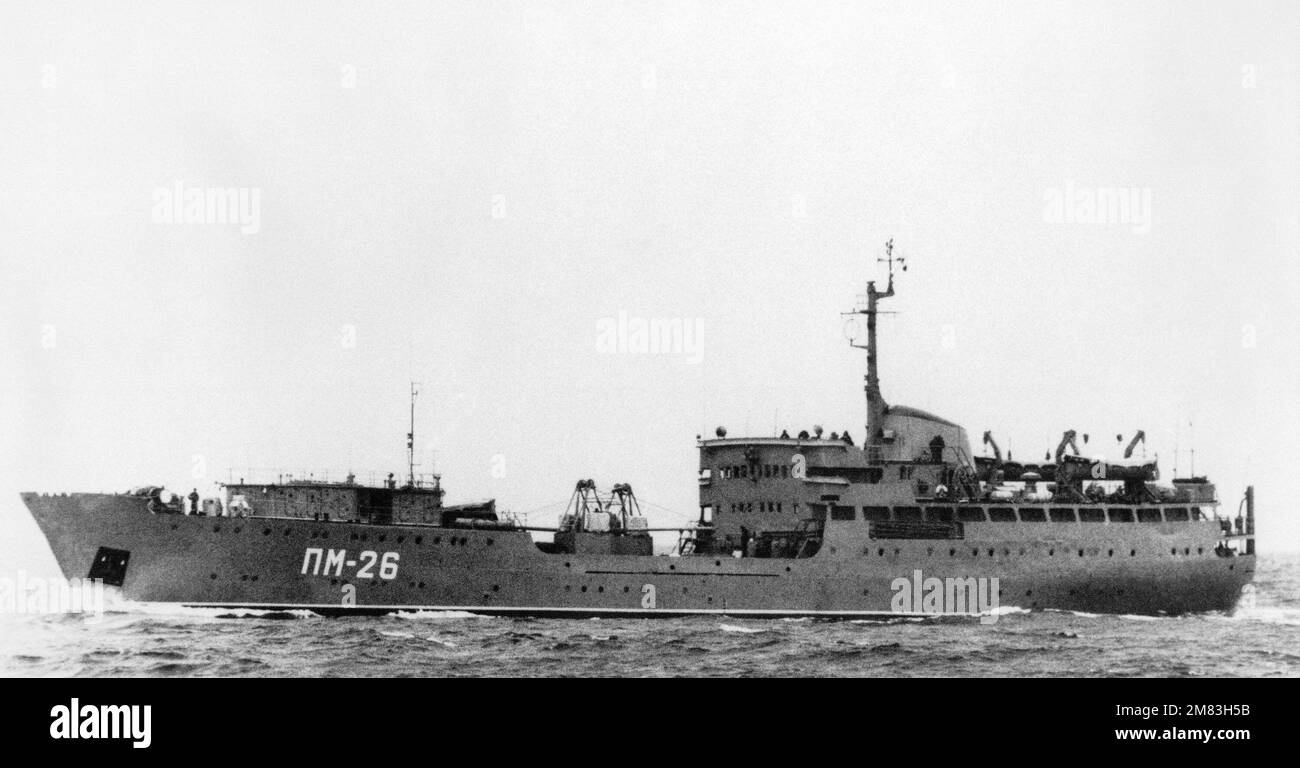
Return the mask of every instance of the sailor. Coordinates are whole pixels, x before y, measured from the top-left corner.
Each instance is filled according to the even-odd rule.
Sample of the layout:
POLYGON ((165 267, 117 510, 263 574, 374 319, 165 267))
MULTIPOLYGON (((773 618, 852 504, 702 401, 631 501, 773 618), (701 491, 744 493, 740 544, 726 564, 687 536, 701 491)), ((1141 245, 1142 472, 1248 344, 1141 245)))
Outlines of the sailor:
POLYGON ((782 430, 782 432, 780 436, 781 439, 789 439, 789 435, 787 430, 782 430))
POLYGON ((845 443, 849 445, 855 445, 848 431, 847 430, 843 433, 842 437, 845 443))
POLYGON ((200 498, 196 488, 194 488, 189 496, 191 514, 194 515, 200 514, 199 504, 200 498))

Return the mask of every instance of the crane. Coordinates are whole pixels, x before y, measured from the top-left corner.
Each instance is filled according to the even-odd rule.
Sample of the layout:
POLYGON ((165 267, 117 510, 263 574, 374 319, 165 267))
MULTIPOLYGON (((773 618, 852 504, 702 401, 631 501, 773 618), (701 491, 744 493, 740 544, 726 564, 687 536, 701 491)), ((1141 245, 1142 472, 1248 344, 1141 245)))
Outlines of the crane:
POLYGON ((1132 455, 1137 443, 1141 442, 1145 445, 1145 434, 1143 430, 1138 430, 1126 448, 1123 455, 1124 459, 1129 459, 1132 455))

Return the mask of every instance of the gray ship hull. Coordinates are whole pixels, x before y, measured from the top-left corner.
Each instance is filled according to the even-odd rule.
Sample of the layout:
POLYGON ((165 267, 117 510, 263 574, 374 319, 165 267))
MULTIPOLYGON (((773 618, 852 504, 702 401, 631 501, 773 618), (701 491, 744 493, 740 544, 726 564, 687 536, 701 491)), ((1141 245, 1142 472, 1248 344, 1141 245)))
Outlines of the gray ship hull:
POLYGON ((1154 525, 987 523, 967 524, 962 540, 883 540, 870 538, 863 523, 829 523, 818 554, 805 558, 603 555, 547 553, 537 547, 528 532, 519 529, 366 524, 263 517, 209 517, 150 513, 146 499, 125 494, 22 495, 66 578, 98 577, 118 586, 128 600, 236 608, 306 609, 325 614, 458 610, 491 615, 667 617, 700 614, 845 618, 927 614, 919 600, 900 608, 900 579, 995 579, 1000 607, 1145 614, 1232 610, 1256 569, 1254 555, 1223 556, 1215 551, 1221 528, 1212 519, 1154 525))

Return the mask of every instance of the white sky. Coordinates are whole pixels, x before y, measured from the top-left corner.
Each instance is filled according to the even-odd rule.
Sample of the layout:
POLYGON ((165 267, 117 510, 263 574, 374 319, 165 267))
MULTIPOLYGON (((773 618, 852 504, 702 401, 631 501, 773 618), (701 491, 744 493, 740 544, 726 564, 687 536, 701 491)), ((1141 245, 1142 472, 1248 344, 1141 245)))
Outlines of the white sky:
MULTIPOLYGON (((847 347, 838 313, 851 307, 888 236, 912 262, 881 326, 885 396, 993 433, 1022 460, 1042 456, 1068 427, 1094 436, 1091 454, 1142 427, 1168 478, 1176 445, 1186 474, 1189 446, 1232 507, 1248 481, 1259 487, 1261 550, 1300 549, 1293 477, 1300 456, 1297 348, 1300 11, 1294 3, 626 3, 383 3, 57 4, 9 2, 0 10, 0 569, 52 570, 54 564, 16 495, 19 490, 113 490, 160 481, 188 493, 197 454, 214 481, 231 466, 402 471, 408 379, 424 382, 417 428, 423 465, 437 464, 452 502, 487 497, 550 524, 578 478, 630 482, 644 501, 692 515, 697 501, 695 436, 725 423, 732 436, 824 426, 863 434, 862 354, 847 347), (155 223, 154 189, 183 185, 260 189, 261 231, 242 235, 237 225, 155 223), (1044 221, 1045 196, 1068 185, 1149 190, 1151 229, 1044 221), (620 315, 702 323, 703 356, 598 353, 597 323, 620 315)), ((680 519, 650 507, 656 524, 680 519)))

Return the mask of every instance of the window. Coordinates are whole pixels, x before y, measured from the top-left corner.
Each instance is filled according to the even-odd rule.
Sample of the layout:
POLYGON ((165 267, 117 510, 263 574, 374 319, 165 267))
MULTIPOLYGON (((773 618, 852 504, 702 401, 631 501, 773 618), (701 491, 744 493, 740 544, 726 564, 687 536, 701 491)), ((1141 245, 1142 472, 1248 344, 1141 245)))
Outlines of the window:
POLYGON ((1192 507, 1191 510, 1192 519, 1197 521, 1205 519, 1203 515, 1200 507, 1192 507))
POLYGON ((1016 522, 1016 517, 1013 509, 1002 507, 994 507, 989 509, 989 518, 991 522, 1016 522))
POLYGON ((876 506, 867 506, 863 508, 863 514, 864 520, 875 522, 886 522, 890 520, 890 513, 888 507, 876 506))
POLYGON ((1075 510, 1068 508, 1052 508, 1049 512, 1051 521, 1055 523, 1071 523, 1075 522, 1075 510))
POLYGON ((1025 522, 1046 522, 1046 513, 1044 509, 1040 508, 1019 508, 1020 521, 1025 522))
POLYGON ((1106 520, 1104 510, 1096 508, 1083 508, 1079 510, 1080 522, 1087 523, 1104 523, 1106 520))
POLYGON ((1112 508, 1108 510, 1108 516, 1111 523, 1125 522, 1129 523, 1134 522, 1133 509, 1112 508))
POLYGON ((845 520, 850 521, 856 519, 855 507, 850 506, 834 505, 831 511, 831 518, 834 520, 845 520))
POLYGON ((898 507, 894 509, 895 519, 899 521, 921 522, 921 509, 917 507, 898 507))
POLYGON ((1169 522, 1184 522, 1189 520, 1187 508, 1167 508, 1165 511, 1165 519, 1169 522))
POLYGON ((952 522, 954 518, 954 510, 950 507, 928 507, 925 511, 927 520, 937 522, 952 522))
POLYGON ((1138 510, 1138 521, 1144 523, 1162 523, 1161 509, 1156 508, 1144 508, 1138 510))
POLYGON ((833 477, 842 478, 854 483, 868 483, 872 484, 879 483, 883 476, 883 469, 878 467, 843 467, 809 466, 807 470, 807 477, 833 477))
POLYGON ((979 507, 958 507, 958 519, 962 522, 985 522, 985 516, 983 508, 979 507))

